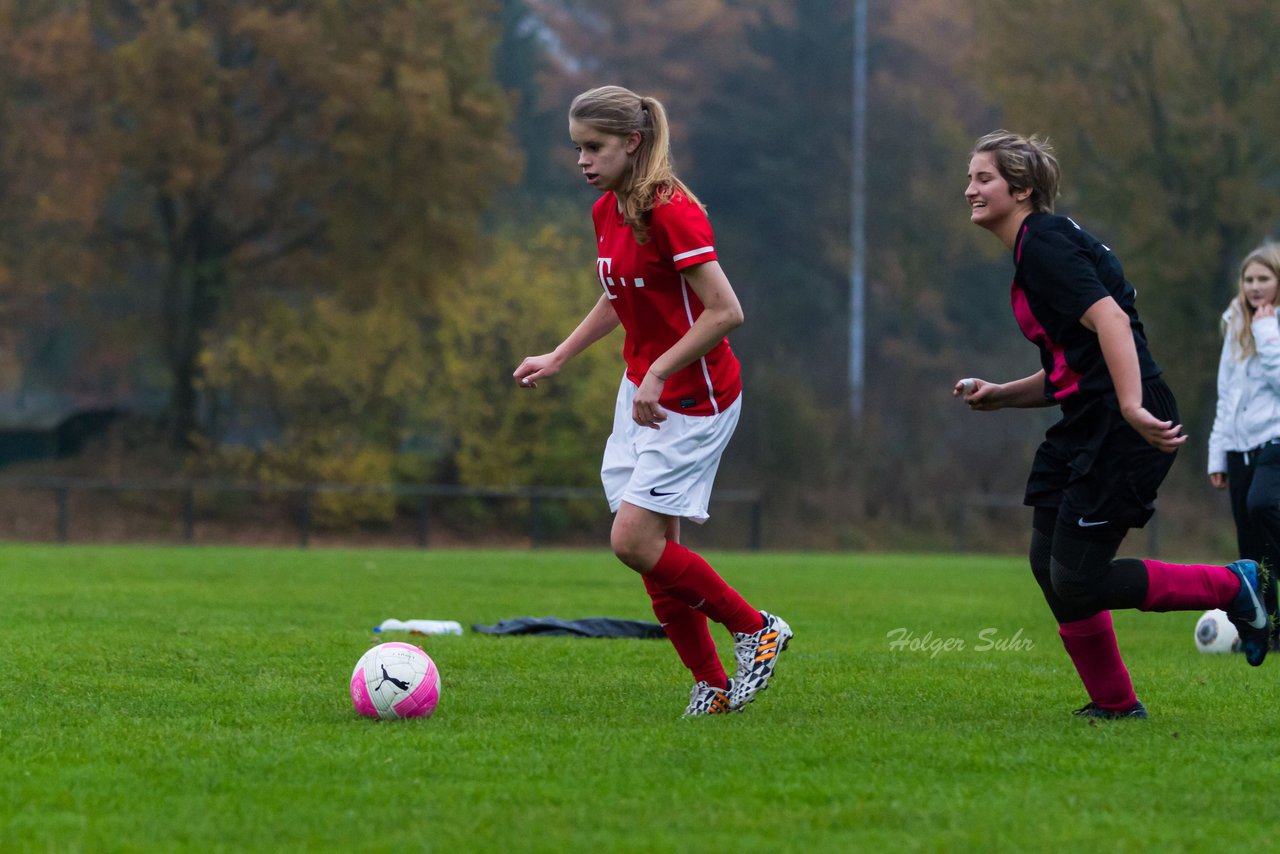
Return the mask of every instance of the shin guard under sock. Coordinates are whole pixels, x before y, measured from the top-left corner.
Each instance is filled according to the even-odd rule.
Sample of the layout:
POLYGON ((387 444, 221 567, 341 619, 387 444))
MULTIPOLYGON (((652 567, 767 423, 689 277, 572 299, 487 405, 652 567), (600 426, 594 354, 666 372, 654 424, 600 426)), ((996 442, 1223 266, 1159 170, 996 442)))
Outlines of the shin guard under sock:
POLYGON ((1092 702, 1102 709, 1115 711, 1131 708, 1137 700, 1128 671, 1121 657, 1115 636, 1110 611, 1102 611, 1086 619, 1059 624, 1059 634, 1092 702))
POLYGON ((713 687, 727 688, 727 677, 708 626, 707 618, 704 614, 673 598, 646 576, 641 576, 652 602, 653 611, 685 667, 689 669, 696 681, 704 681, 713 687))
POLYGON ((1239 578, 1230 570, 1222 566, 1168 564, 1152 560, 1145 560, 1148 579, 1147 592, 1140 609, 1144 611, 1160 611, 1199 610, 1227 607, 1239 592, 1240 586, 1239 578))
POLYGON ((668 540, 661 556, 653 568, 644 575, 647 582, 651 582, 675 599, 706 614, 709 618, 725 626, 733 633, 755 633, 763 627, 763 619, 758 610, 754 608, 718 575, 704 559, 674 541, 668 540))

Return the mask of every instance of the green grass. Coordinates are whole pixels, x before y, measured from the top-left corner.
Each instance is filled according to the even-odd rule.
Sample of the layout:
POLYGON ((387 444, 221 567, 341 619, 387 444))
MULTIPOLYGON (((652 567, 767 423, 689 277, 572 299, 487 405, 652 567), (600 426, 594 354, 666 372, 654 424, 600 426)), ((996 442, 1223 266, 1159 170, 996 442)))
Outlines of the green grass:
POLYGON ((384 617, 456 619, 467 625, 518 616, 652 618, 639 581, 604 552, 440 552, 21 546, 0 546, 0 851, 525 851, 1168 850, 1224 850, 1265 839, 1274 823, 1276 665, 1249 669, 1239 656, 1201 656, 1191 644, 1195 615, 1118 613, 1115 620, 1129 667, 1153 719, 1093 725, 1068 713, 1086 700, 1021 559, 939 556, 712 554, 713 564, 754 603, 787 617, 797 634, 770 690, 741 715, 681 721, 690 682, 666 641, 467 636, 421 638, 444 674, 444 699, 431 720, 381 723, 356 717, 346 692, 350 671, 384 617), (897 628, 964 649, 892 648, 897 628), (1017 649, 982 649, 983 637, 1022 642, 1017 649))

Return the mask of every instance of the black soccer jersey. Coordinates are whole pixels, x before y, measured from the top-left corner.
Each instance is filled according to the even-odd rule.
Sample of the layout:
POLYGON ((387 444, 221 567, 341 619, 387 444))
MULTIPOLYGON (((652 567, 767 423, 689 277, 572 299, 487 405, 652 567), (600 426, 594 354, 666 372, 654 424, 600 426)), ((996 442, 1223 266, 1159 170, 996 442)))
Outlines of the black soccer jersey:
POLYGON ((1110 295, 1129 316, 1143 380, 1158 377, 1161 372, 1149 351, 1143 329, 1135 307, 1136 291, 1126 279, 1121 264, 1113 252, 1067 217, 1033 212, 1024 219, 1013 249, 1015 273, 1011 288, 1012 308, 1022 333, 1039 348, 1045 375, 1045 398, 1061 403, 1114 394, 1114 386, 1095 333, 1080 324, 1080 319, 1095 302, 1110 295))

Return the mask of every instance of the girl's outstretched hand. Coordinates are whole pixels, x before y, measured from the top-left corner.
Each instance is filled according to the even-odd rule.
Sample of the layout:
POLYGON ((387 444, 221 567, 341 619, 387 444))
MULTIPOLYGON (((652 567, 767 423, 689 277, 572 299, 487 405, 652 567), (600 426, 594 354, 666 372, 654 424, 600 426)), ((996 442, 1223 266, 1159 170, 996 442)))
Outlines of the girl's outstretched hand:
POLYGON ((519 386, 525 388, 537 388, 537 380, 553 376, 559 372, 560 366, 551 353, 542 355, 526 357, 513 373, 513 377, 519 386))
POLYGON ((957 381, 953 389, 953 397, 962 398, 973 410, 988 411, 1000 408, 994 397, 999 385, 977 378, 967 378, 957 381))

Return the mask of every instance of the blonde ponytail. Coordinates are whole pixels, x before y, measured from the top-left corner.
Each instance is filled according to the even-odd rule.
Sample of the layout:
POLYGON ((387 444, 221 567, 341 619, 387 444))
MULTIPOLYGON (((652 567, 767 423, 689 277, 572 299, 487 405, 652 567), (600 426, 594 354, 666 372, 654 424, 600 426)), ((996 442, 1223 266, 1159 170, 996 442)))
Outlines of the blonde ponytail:
POLYGON ((704 206, 687 186, 675 174, 671 153, 669 122, 664 106, 656 98, 640 96, 630 90, 617 86, 604 86, 582 93, 573 100, 569 112, 570 119, 584 123, 603 133, 624 137, 635 131, 640 134, 640 143, 630 160, 630 170, 621 192, 622 214, 639 243, 647 243, 649 215, 655 206, 666 203, 677 193, 705 210, 704 206))

